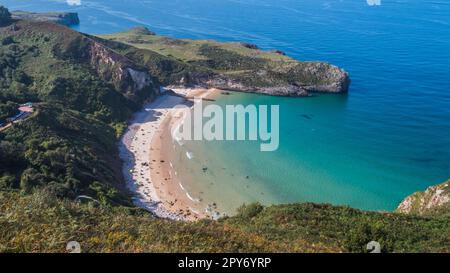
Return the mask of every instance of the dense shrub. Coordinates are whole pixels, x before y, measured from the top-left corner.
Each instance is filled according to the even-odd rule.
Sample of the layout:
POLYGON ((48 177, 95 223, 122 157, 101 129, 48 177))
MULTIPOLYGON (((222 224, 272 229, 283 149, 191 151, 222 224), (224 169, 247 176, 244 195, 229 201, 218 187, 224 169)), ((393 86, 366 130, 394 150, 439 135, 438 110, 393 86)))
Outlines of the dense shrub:
MULTIPOLYGON (((216 221, 181 222, 156 219, 144 211, 135 208, 98 206, 91 202, 84 204, 58 199, 49 191, 39 190, 30 195, 22 196, 14 192, 0 192, 0 252, 64 252, 67 242, 74 240, 80 242, 83 252, 341 252, 366 252, 367 242, 374 240, 379 241, 384 252, 450 252, 450 244, 448 236, 449 219, 414 217, 396 214, 367 213, 343 207, 334 207, 325 205, 297 204, 268 207, 256 214, 240 215, 216 221)), ((259 204, 248 207, 259 208, 259 204)))
POLYGON ((0 133, 0 188, 5 189, 20 189, 26 193, 31 193, 37 188, 45 189, 57 196, 72 199, 81 194, 89 194, 105 203, 116 204, 131 204, 128 196, 118 193, 115 187, 123 181, 120 172, 111 165, 117 158, 116 140, 123 132, 127 120, 139 105, 127 97, 110 82, 103 79, 96 73, 88 62, 79 56, 70 56, 70 49, 79 49, 84 47, 87 39, 75 32, 60 33, 53 30, 53 25, 39 26, 31 23, 19 22, 17 29, 27 32, 22 35, 20 31, 10 32, 8 27, 0 28, 1 41, 0 46, 0 123, 4 122, 7 118, 16 114, 20 103, 33 102, 35 110, 32 117, 0 133), (98 183, 102 185, 100 190, 98 183))

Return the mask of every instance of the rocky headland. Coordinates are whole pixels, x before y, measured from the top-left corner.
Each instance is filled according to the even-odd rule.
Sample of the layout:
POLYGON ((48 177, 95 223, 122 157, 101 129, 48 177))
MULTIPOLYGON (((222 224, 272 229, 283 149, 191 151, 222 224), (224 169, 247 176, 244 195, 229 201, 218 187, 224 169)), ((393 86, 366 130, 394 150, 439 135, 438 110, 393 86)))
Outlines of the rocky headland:
POLYGON ((67 26, 78 25, 80 21, 77 13, 69 12, 55 12, 39 13, 23 11, 11 11, 12 19, 21 20, 26 20, 40 22, 51 22, 67 26))
POLYGON ((397 212, 409 214, 427 215, 432 214, 450 214, 450 179, 444 183, 428 187, 425 191, 421 192, 417 192, 412 194, 404 199, 397 208, 397 212))
POLYGON ((132 60, 148 68, 162 85, 176 87, 195 87, 224 89, 236 91, 261 93, 269 95, 286 96, 307 96, 313 92, 344 93, 348 92, 351 80, 348 73, 342 69, 329 63, 317 61, 298 61, 287 56, 283 52, 274 50, 261 50, 257 45, 246 43, 238 43, 234 42, 226 43, 209 40, 176 39, 155 35, 155 33, 143 27, 138 27, 125 32, 99 36, 100 41, 128 57, 132 60))

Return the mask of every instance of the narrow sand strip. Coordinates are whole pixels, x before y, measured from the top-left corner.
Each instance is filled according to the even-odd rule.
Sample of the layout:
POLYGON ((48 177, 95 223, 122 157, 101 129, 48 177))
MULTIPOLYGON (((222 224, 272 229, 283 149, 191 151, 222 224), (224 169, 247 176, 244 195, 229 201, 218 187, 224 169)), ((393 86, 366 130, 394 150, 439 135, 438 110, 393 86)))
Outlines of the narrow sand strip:
MULTIPOLYGON (((171 126, 179 126, 183 119, 183 110, 173 108, 180 104, 190 105, 188 100, 182 97, 163 94, 154 101, 146 104, 142 110, 135 114, 119 145, 120 156, 123 162, 122 171, 126 180, 128 188, 135 194, 134 201, 136 205, 152 212, 159 217, 177 220, 193 220, 208 217, 206 213, 201 213, 197 211, 205 211, 199 205, 196 199, 190 198, 189 194, 179 186, 181 183, 171 163, 165 161, 171 149, 162 149, 172 145, 171 126)), ((212 90, 202 89, 174 89, 175 92, 186 97, 199 97, 206 98, 215 94, 220 91, 216 89, 212 90)))

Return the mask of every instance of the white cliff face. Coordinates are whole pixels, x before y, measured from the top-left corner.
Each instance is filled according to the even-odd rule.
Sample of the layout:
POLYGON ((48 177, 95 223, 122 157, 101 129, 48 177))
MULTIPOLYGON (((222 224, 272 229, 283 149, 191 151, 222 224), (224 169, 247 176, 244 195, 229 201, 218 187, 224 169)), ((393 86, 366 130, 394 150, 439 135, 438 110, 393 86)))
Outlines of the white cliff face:
POLYGON ((424 214, 430 211, 441 208, 445 205, 450 202, 450 180, 446 182, 435 186, 428 187, 424 192, 417 192, 409 196, 402 201, 397 208, 397 212, 406 213, 424 214))
POLYGON ((135 70, 131 68, 127 68, 127 70, 133 81, 135 85, 135 88, 140 91, 141 90, 153 84, 152 80, 150 76, 147 72, 139 71, 135 70))
MULTIPOLYGON (((113 83, 117 90, 121 91, 126 96, 134 100, 146 99, 146 97, 142 98, 136 97, 138 92, 153 86, 153 81, 149 72, 138 68, 129 60, 118 54, 112 50, 97 42, 92 41, 89 48, 90 56, 90 63, 93 68, 95 68, 100 77, 105 80, 113 83)), ((152 91, 157 95, 159 90, 151 88, 152 91)))
POLYGON ((425 194, 430 195, 430 197, 424 208, 430 209, 437 206, 440 206, 450 201, 450 195, 445 193, 447 192, 443 189, 449 186, 449 183, 445 183, 442 187, 437 187, 439 186, 428 188, 425 193, 425 194))

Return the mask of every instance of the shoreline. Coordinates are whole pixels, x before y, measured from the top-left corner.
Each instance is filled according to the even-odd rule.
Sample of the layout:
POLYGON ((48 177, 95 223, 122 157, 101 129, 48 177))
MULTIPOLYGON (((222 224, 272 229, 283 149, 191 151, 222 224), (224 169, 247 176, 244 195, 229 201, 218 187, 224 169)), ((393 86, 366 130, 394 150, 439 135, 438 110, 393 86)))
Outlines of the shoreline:
POLYGON ((171 162, 168 160, 173 142, 171 128, 182 123, 184 116, 180 109, 173 108, 178 105, 192 106, 191 97, 198 97, 205 99, 212 99, 221 91, 217 89, 191 88, 173 88, 175 95, 164 93, 160 95, 153 101, 145 104, 140 112, 135 113, 119 143, 119 154, 122 161, 122 171, 128 189, 134 194, 133 203, 137 206, 152 212, 158 217, 186 221, 193 221, 198 219, 211 218, 201 202, 193 197, 186 191, 171 162))

